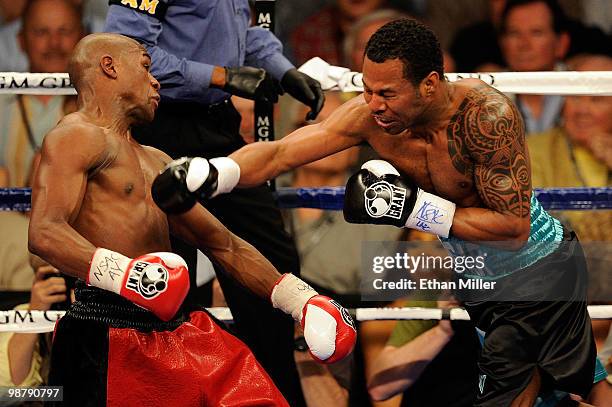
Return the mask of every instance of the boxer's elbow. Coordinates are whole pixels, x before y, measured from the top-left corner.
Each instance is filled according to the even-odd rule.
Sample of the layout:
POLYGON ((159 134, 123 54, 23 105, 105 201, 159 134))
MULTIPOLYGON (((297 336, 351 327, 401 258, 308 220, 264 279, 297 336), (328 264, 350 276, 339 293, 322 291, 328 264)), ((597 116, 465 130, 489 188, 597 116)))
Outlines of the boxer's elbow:
POLYGON ((530 228, 531 226, 529 217, 520 217, 512 216, 509 220, 508 224, 509 238, 509 250, 519 250, 527 243, 530 233, 530 228))
POLYGON ((44 259, 49 258, 53 251, 58 246, 56 241, 58 234, 54 225, 47 222, 31 222, 30 224, 28 236, 28 248, 30 252, 44 259))

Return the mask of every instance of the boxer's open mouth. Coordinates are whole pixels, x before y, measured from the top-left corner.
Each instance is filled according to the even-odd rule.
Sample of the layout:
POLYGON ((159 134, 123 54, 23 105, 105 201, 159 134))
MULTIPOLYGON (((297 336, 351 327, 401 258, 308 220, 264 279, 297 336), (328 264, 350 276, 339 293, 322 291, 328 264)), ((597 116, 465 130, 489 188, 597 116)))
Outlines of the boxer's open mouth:
POLYGON ((395 120, 388 118, 382 117, 384 116, 373 115, 373 117, 376 122, 380 127, 387 128, 394 124, 395 120))

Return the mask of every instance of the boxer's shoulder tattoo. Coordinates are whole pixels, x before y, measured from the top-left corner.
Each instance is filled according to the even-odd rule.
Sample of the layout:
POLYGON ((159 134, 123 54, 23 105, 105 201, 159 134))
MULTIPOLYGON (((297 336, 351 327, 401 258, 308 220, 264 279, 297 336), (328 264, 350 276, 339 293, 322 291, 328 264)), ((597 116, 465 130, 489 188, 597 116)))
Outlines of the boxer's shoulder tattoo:
POLYGON ((531 185, 529 164, 525 146, 524 125, 520 114, 512 102, 505 96, 489 86, 484 85, 469 92, 452 118, 447 131, 449 153, 454 167, 460 172, 467 175, 473 175, 480 196, 484 204, 490 208, 505 213, 511 213, 521 217, 529 215, 529 208, 531 185))

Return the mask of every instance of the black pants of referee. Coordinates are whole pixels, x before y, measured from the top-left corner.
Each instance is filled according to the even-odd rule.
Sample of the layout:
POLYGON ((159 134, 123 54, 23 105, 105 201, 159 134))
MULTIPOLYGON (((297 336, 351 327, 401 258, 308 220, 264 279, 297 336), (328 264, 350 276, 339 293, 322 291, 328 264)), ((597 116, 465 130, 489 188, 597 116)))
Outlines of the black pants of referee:
MULTIPOLYGON (((205 106, 194 103, 161 103, 152 124, 134 130, 134 136, 140 143, 158 148, 175 158, 186 156, 198 156, 209 158, 227 155, 245 145, 239 131, 241 117, 230 101, 216 105, 205 106)), ((217 269, 217 276, 234 318, 237 335, 248 345, 262 365, 270 375, 291 406, 305 406, 293 355, 294 343, 292 318, 273 308, 268 300, 259 298, 241 286, 222 271, 217 269)), ((253 245, 282 273, 293 273, 299 276, 299 258, 292 238, 285 232, 279 210, 268 187, 264 186, 248 189, 238 189, 228 194, 219 196, 207 202, 202 202, 228 229, 253 245)), ((191 270, 195 270, 195 250, 174 239, 173 248, 187 260, 191 270)), ((193 291, 189 297, 194 300, 193 291)), ((196 287, 193 279, 191 287, 196 287)))

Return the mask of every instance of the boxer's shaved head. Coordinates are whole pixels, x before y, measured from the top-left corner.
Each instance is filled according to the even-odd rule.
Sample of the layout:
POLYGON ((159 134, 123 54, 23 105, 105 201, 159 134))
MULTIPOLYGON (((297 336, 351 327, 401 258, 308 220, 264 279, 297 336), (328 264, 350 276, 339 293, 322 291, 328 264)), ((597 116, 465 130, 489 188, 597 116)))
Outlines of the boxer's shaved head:
POLYGON ((116 59, 120 58, 122 54, 132 52, 141 53, 146 51, 138 42, 128 37, 117 34, 107 33, 95 33, 87 36, 80 40, 74 50, 70 60, 68 70, 71 81, 78 92, 83 89, 84 85, 88 82, 94 79, 93 73, 99 70, 102 58, 106 56, 116 59))

